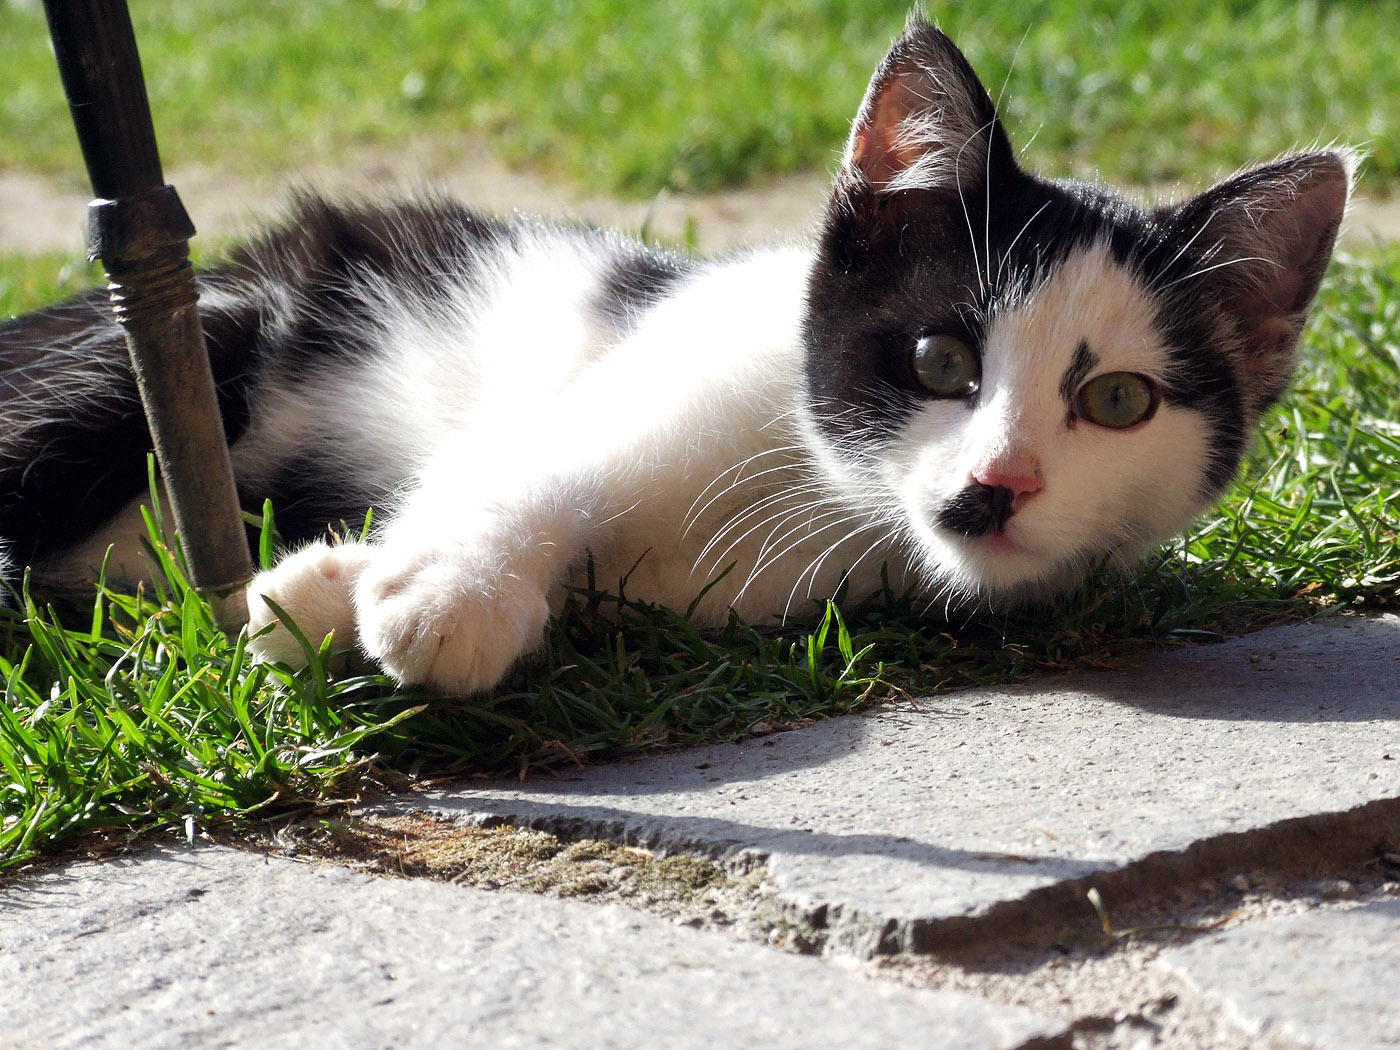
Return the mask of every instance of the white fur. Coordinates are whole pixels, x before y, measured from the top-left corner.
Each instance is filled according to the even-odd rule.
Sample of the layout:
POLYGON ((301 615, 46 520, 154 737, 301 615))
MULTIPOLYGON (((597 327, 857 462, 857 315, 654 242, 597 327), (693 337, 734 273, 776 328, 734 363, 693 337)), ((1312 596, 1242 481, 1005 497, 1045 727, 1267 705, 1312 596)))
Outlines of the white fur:
MULTIPOLYGON (((346 644, 352 635, 396 677, 461 692, 487 688, 537 642, 587 554, 603 587, 623 586, 630 596, 684 608, 724 569, 734 566, 696 610, 699 623, 719 624, 731 607, 753 621, 782 616, 849 579, 856 594, 874 591, 887 562, 899 586, 907 569, 941 581, 957 598, 1061 585, 1111 549, 1137 549, 1179 528, 1194 511, 1206 436, 1198 415, 1164 406, 1148 426, 1119 433, 1070 420, 1057 387, 1081 340, 1102 358, 1097 372, 1132 371, 1164 379, 1167 359, 1152 324, 1153 295, 1102 248, 1081 249, 1040 286, 997 314, 986 339, 981 403, 928 401, 881 456, 848 457, 824 445, 803 403, 799 330, 809 256, 797 250, 771 251, 708 267, 687 281, 615 346, 586 318, 596 261, 569 240, 541 235, 527 252, 503 263, 490 309, 450 299, 428 320, 401 315, 387 297, 381 316, 388 351, 362 374, 342 374, 268 409, 234 453, 241 463, 260 445, 259 428, 299 425, 307 432, 338 432, 343 454, 365 464, 413 460, 412 482, 368 544, 314 545, 258 578, 249 596, 272 596, 315 643, 332 630, 346 644), (1031 472, 1043 481, 996 538, 961 539, 931 525, 938 507, 989 463, 1031 472), (340 423, 347 415, 359 422, 353 436, 340 423)), ((267 658, 294 659, 297 649, 278 627, 254 643, 267 658)))
MULTIPOLYGON (((476 303, 448 301, 427 319, 400 312, 387 295, 380 315, 387 351, 362 372, 342 372, 260 406, 249 434, 234 448, 235 463, 249 470, 258 448, 335 433, 340 454, 364 464, 413 462, 412 482, 368 545, 316 545, 257 578, 250 594, 256 606, 264 594, 280 604, 313 642, 354 622, 363 647, 399 678, 463 692, 488 687, 536 643, 587 553, 602 586, 624 586, 629 595, 684 609, 718 572, 735 567, 696 610, 700 623, 721 623, 730 607, 760 623, 834 590, 847 571, 858 570, 857 590, 874 589, 889 547, 815 484, 797 419, 802 397, 799 334, 808 257, 795 249, 764 252, 704 269, 644 317, 631 335, 612 346, 584 309, 600 266, 577 240, 541 232, 525 251, 504 260, 484 314, 476 303)), ((279 627, 253 644, 268 658, 291 659, 298 651, 279 627)))

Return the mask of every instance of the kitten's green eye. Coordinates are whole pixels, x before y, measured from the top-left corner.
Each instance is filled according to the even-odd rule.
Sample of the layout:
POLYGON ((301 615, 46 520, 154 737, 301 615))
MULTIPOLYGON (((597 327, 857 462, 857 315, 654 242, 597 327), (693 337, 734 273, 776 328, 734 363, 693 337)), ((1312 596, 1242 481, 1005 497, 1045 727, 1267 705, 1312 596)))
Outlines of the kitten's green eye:
POLYGON ((1159 397, 1156 384, 1146 377, 1130 372, 1115 372, 1098 376, 1083 385, 1076 396, 1073 408, 1076 415, 1092 423, 1111 429, 1126 429, 1151 418, 1157 408, 1159 397))
POLYGON ((946 398, 966 398, 977 392, 980 382, 980 362, 976 353, 963 341, 951 335, 936 334, 924 336, 918 340, 913 352, 912 365, 915 376, 920 384, 933 395, 946 398))

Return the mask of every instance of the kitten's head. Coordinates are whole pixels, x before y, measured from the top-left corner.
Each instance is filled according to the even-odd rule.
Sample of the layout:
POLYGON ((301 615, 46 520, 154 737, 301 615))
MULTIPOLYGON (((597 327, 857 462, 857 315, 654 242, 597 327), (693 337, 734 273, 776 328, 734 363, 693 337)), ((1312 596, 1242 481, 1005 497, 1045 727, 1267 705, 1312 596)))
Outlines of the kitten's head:
POLYGON ((805 426, 836 486, 904 533, 929 571, 957 597, 1016 600, 1062 589, 1108 556, 1130 557, 1181 529, 1231 482, 1260 414, 1282 394, 1293 370, 1298 336, 1330 255, 1347 200, 1353 160, 1346 152, 1303 153, 1236 176, 1184 204, 1146 209, 1097 187, 1045 181, 1019 168, 990 98, 964 58, 940 31, 917 19, 878 68, 858 116, 827 211, 808 290, 805 426))

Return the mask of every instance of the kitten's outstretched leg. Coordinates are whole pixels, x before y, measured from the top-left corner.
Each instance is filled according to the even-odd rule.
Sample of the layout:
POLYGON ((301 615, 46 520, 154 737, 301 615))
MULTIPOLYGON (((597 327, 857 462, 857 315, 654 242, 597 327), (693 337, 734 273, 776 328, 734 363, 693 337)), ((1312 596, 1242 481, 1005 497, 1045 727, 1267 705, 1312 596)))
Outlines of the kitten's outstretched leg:
POLYGON ((269 598, 282 608, 314 647, 333 633, 338 649, 359 644, 400 682, 425 684, 460 695, 493 687, 519 657, 538 645, 551 613, 545 596, 552 581, 547 557, 528 549, 507 556, 486 543, 440 541, 434 544, 342 545, 313 544, 286 557, 276 567, 257 576, 249 587, 250 636, 272 624, 272 629, 250 641, 250 649, 258 659, 300 666, 307 662, 302 647, 263 598, 269 598))
MULTIPOLYGON (((382 515, 352 572, 336 578, 314 554, 295 555, 299 567, 273 570, 279 584, 268 591, 305 628, 293 596, 334 594, 326 603, 343 616, 351 609, 362 649, 398 680, 465 695, 494 687, 517 660, 538 647, 571 568, 590 551, 603 579, 618 580, 651 551, 684 590, 698 550, 682 552, 685 520, 702 490, 771 447, 792 448, 798 438, 774 423, 791 418, 791 383, 801 351, 796 338, 805 282, 804 255, 777 254, 717 271, 704 287, 649 313, 630 337, 605 349, 580 345, 567 382, 552 388, 510 375, 507 390, 484 393, 458 429, 441 434, 432 455, 382 515), (705 368, 697 368, 696 329, 702 327, 705 368)), ((344 621, 319 612, 313 626, 343 628, 344 621)), ((796 474, 792 484, 811 484, 796 474)))
POLYGON ((534 574, 507 567, 493 572, 486 567, 491 558, 458 545, 401 553, 387 549, 364 576, 355 594, 364 648, 401 682, 421 682, 451 693, 466 694, 493 687, 519 657, 537 647, 550 617, 545 581, 533 578, 534 574))
POLYGON ((494 687, 517 659, 539 646, 551 614, 547 596, 563 575, 581 544, 580 516, 564 501, 548 500, 546 505, 528 497, 476 519, 474 528, 444 527, 444 512, 413 505, 388 528, 354 591, 362 647, 400 681, 426 684, 452 693, 466 694, 494 687))
POLYGON ((273 569, 257 574, 248 589, 249 635, 254 636, 271 624, 273 629, 250 640, 249 647, 257 659, 301 666, 307 661, 300 644, 262 598, 266 596, 283 609, 314 647, 333 633, 339 649, 355 645, 358 639, 352 598, 354 589, 371 558, 371 548, 359 543, 332 545, 318 541, 285 557, 273 569))

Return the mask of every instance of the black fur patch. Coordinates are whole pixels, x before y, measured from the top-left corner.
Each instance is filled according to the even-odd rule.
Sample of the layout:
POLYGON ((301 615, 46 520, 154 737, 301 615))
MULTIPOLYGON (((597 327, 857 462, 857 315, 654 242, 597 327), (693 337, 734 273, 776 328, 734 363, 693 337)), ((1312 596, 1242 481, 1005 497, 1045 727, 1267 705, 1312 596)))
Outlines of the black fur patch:
POLYGON ((1089 348, 1086 342, 1080 340, 1072 359, 1061 380, 1059 390, 1062 399, 1068 405, 1072 405, 1076 394, 1080 387, 1099 363, 1099 358, 1089 348))
POLYGON ((114 515, 139 491, 145 480, 144 456, 151 447, 121 331, 109 314, 104 291, 96 290, 67 303, 0 326, 0 535, 12 560, 20 566, 84 538, 95 523, 114 515))
POLYGON ((693 270, 693 266, 677 255, 630 242, 617 241, 614 261, 602 275, 600 292, 592 303, 593 312, 610 328, 620 331, 630 330, 639 315, 658 303, 693 270))
MULTIPOLYGON (((0 325, 0 535, 12 560, 23 566, 77 543, 146 489, 146 457, 153 448, 127 353, 124 335, 112 316, 104 290, 94 290, 59 305, 0 325)), ((204 311, 206 338, 227 438, 234 441, 246 426, 249 340, 256 334, 256 313, 204 311)))
MULTIPOLYGON (((271 500, 277 533, 284 546, 296 547, 346 529, 357 532, 361 529, 371 508, 383 507, 391 494, 386 491, 373 491, 365 487, 362 481, 326 472, 311 456, 304 460, 288 462, 258 478, 255 483, 241 482, 239 486, 240 501, 247 509, 261 511, 265 500, 271 500)), ((256 531, 249 527, 250 544, 256 542, 256 531)))
MULTIPOLYGON (((292 381, 305 370, 370 348, 354 334, 366 328, 364 284, 380 281, 431 302, 446 283, 467 283, 486 250, 515 236, 514 228, 452 204, 412 204, 382 209, 340 209, 314 198, 305 198, 291 222, 200 277, 202 320, 226 436, 232 444, 247 430, 257 385, 273 374, 292 381)), ((146 490, 146 458, 152 447, 121 331, 113 319, 103 291, 96 289, 56 306, 0 324, 0 541, 13 564, 33 564, 80 542, 146 490)), ((246 510, 260 511, 265 498, 273 497, 282 538, 292 542, 323 535, 328 524, 362 522, 367 508, 387 494, 367 492, 320 469, 314 457, 278 471, 257 485, 240 478, 240 498, 246 510)))
POLYGON ((261 288, 269 297, 264 307, 276 312, 281 325, 268 327, 277 336, 262 347, 264 355, 293 371, 331 359, 362 355, 375 345, 367 324, 367 299, 389 288, 399 289, 404 296, 431 302, 441 295, 444 284, 471 285, 483 256, 491 249, 513 242, 515 231, 507 225, 452 204, 407 204, 381 209, 339 209, 316 197, 305 197, 289 226, 236 255, 229 270, 251 289, 261 288))

